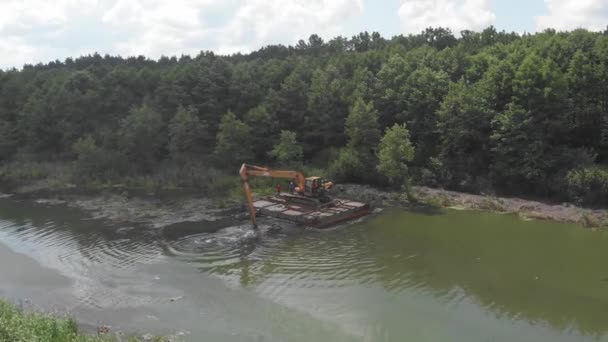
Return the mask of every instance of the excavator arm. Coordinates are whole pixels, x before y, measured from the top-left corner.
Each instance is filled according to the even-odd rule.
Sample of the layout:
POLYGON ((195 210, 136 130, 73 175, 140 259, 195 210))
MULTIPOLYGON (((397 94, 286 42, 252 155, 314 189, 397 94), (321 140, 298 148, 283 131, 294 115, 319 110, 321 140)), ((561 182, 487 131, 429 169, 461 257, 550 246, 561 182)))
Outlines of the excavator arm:
POLYGON ((305 179, 303 174, 296 171, 291 171, 273 170, 258 166, 246 164, 242 164, 239 174, 243 185, 243 189, 253 227, 257 229, 256 214, 253 204, 253 198, 248 180, 250 176, 281 178, 286 178, 295 180, 296 186, 295 191, 302 194, 305 190, 305 179))

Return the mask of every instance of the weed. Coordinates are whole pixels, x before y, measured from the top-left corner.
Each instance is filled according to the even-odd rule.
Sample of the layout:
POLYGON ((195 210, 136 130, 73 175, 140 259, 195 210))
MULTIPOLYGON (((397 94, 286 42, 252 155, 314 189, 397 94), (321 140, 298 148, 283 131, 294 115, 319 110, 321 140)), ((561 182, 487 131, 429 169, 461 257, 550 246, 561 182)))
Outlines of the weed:
MULTIPOLYGON (((25 341, 42 341, 65 342, 109 342, 114 340, 107 336, 93 336, 81 334, 78 330, 76 322, 70 318, 58 318, 39 313, 25 313, 13 305, 0 300, 0 342, 25 341)), ((164 341, 167 339, 160 337, 155 337, 153 341, 164 341)), ((128 341, 137 342, 141 340, 137 338, 132 338, 128 341)))
POLYGON ((600 228, 604 226, 603 222, 597 217, 589 213, 585 212, 581 215, 581 216, 579 220, 580 224, 581 224, 586 228, 590 228, 595 229, 600 228))
POLYGON ((485 198, 479 203, 478 208, 481 209, 493 211, 498 212, 506 212, 507 210, 502 200, 494 198, 485 198))

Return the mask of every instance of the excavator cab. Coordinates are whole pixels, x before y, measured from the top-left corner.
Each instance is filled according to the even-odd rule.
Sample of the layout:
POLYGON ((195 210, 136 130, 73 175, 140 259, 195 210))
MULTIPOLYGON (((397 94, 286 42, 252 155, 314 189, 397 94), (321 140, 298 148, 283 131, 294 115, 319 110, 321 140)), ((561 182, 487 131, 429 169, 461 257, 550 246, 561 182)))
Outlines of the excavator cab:
POLYGON ((325 195, 326 190, 328 190, 333 186, 332 182, 328 181, 321 177, 308 177, 305 181, 305 190, 304 194, 308 196, 320 197, 325 195))

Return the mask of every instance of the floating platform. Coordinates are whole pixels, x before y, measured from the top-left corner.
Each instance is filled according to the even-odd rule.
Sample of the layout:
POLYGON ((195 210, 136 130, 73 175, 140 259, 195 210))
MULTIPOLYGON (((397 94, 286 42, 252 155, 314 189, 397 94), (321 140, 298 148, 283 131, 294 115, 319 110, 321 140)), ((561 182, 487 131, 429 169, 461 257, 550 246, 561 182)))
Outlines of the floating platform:
POLYGON ((282 219, 308 226, 318 228, 324 228, 367 215, 370 211, 369 205, 365 203, 337 198, 320 206, 308 205, 296 202, 290 199, 290 195, 286 194, 284 195, 270 197, 255 201, 253 204, 255 209, 260 215, 273 217, 282 219))

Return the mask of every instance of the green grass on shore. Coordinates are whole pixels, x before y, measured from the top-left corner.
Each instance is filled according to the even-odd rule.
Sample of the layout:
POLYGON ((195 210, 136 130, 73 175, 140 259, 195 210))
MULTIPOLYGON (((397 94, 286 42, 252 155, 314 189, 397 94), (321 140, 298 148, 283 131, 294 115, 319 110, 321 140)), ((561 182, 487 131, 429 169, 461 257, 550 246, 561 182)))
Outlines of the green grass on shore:
MULTIPOLYGON (((78 331, 78 327, 75 321, 70 318, 58 318, 43 314, 37 313, 25 313, 15 306, 4 301, 0 300, 0 342, 106 342, 113 341, 112 337, 105 336, 101 337, 82 334, 78 331)), ((141 341, 137 338, 133 338, 128 341, 135 342, 141 341)), ((164 341, 160 337, 154 341, 164 341)))

